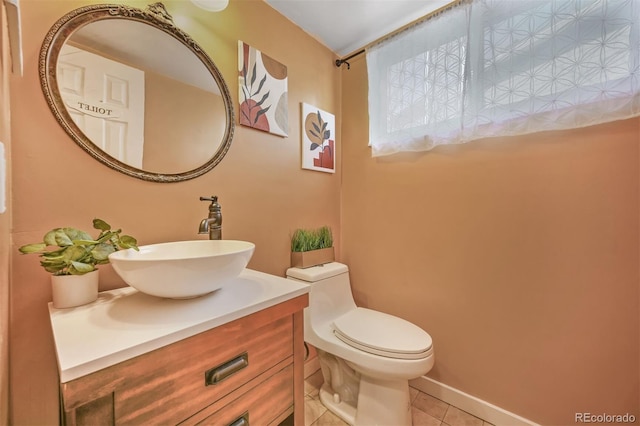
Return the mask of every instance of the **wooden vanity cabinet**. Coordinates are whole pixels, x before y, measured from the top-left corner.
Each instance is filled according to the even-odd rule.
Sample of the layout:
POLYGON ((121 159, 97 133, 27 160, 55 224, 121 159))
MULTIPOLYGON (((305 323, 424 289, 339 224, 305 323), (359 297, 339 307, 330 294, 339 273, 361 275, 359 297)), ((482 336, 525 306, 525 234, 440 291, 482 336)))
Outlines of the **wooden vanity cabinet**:
POLYGON ((61 383, 62 420, 65 425, 139 425, 170 424, 193 425, 197 424, 220 425, 276 425, 293 415, 294 424, 302 426, 304 422, 303 357, 303 310, 308 304, 308 295, 305 294, 153 351, 65 383, 61 383))

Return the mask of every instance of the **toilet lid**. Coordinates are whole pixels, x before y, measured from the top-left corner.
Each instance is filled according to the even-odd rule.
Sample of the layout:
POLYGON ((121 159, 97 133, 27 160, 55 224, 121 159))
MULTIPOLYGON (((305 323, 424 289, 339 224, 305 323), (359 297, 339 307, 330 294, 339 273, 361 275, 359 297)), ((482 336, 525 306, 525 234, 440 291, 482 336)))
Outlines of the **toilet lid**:
POLYGON ((364 308, 356 308, 337 318, 333 323, 335 336, 349 345, 373 354, 402 359, 419 359, 428 356, 432 346, 432 339, 426 332, 417 326, 403 319, 377 311, 364 308))

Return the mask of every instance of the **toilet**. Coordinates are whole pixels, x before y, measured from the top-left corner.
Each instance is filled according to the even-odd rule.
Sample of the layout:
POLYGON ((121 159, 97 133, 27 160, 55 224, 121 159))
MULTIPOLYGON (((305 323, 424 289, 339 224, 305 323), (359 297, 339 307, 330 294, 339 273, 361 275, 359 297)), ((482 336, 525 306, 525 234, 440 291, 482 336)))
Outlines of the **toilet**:
POLYGON ((408 426, 412 424, 408 380, 427 374, 434 364, 434 356, 431 337, 419 327, 403 319, 384 313, 356 306, 351 292, 348 267, 340 263, 334 262, 308 268, 289 268, 286 278, 310 284, 309 305, 304 311, 304 340, 317 349, 324 382, 320 390, 320 401, 331 411, 350 425, 372 425, 408 426))

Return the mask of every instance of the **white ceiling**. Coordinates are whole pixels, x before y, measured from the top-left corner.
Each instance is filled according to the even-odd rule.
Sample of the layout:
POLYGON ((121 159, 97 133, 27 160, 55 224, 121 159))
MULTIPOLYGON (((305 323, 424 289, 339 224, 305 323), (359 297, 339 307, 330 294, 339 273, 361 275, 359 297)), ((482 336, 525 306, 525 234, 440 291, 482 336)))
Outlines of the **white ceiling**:
POLYGON ((451 2, 451 0, 265 0, 271 6, 325 45, 342 58, 355 51, 451 2))

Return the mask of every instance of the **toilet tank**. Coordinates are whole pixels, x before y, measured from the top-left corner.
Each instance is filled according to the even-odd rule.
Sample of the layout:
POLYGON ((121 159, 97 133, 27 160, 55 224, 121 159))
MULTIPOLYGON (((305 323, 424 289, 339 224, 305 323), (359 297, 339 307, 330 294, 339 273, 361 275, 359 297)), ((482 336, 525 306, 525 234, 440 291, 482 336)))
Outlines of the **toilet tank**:
POLYGON ((322 325, 356 308, 350 286, 348 266, 337 262, 332 262, 322 265, 309 268, 288 268, 287 273, 287 278, 306 283, 311 286, 309 293, 309 306, 305 310, 305 322, 311 325, 322 325))

